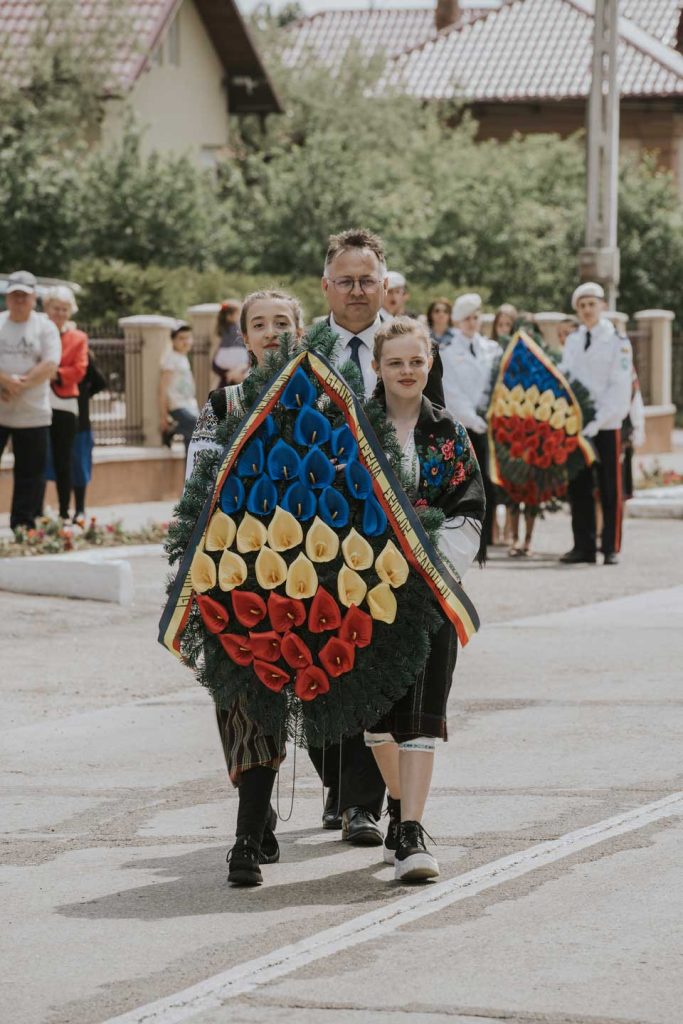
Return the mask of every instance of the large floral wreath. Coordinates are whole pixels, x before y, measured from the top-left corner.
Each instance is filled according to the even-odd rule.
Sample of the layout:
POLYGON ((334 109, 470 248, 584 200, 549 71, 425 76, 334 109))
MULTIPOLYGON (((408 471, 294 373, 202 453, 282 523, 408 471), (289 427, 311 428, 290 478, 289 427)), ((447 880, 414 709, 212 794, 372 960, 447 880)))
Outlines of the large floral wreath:
POLYGON ((193 667, 218 704, 227 707, 242 696, 249 714, 270 734, 297 734, 318 745, 373 725, 410 687, 428 655, 431 634, 448 615, 464 643, 477 626, 476 612, 433 547, 428 531, 438 529, 442 516, 430 508, 418 519, 385 453, 401 463, 396 438, 377 401, 360 407, 341 374, 357 389, 361 386, 352 363, 335 372, 328 362, 337 338, 323 325, 307 336, 302 354, 291 359, 286 337, 264 370, 254 370, 244 385, 245 418, 229 416, 218 432, 222 453, 203 453, 177 509, 167 548, 171 561, 182 559, 161 624, 160 640, 193 667))

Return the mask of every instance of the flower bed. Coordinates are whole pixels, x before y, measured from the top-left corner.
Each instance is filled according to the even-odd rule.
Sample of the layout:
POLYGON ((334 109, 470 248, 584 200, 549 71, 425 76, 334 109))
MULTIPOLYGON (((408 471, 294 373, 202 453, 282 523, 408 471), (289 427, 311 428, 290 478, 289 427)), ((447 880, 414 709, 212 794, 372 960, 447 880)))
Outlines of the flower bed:
POLYGON ((683 475, 672 469, 663 469, 657 461, 649 471, 643 464, 639 464, 639 470, 640 474, 637 485, 638 490, 655 488, 679 486, 683 485, 683 475))
POLYGON ((53 516, 45 516, 38 519, 36 529, 16 528, 13 539, 0 540, 0 558, 46 555, 125 545, 154 544, 163 543, 167 537, 168 523, 151 522, 139 530, 129 531, 124 528, 121 519, 105 524, 98 523, 95 517, 71 524, 53 516))

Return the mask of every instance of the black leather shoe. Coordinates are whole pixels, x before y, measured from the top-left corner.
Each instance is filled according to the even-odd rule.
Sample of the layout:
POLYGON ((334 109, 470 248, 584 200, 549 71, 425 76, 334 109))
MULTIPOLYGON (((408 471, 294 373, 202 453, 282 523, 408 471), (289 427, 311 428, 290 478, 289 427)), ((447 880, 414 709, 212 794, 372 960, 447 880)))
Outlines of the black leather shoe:
POLYGON ((563 555, 559 560, 562 564, 576 564, 581 563, 596 564, 596 555, 583 552, 573 548, 572 550, 563 555))
POLYGON ((616 553, 612 552, 604 555, 603 565, 614 565, 619 564, 619 559, 616 553))
POLYGON ((340 830, 342 827, 342 816, 339 809, 339 799, 338 794, 334 789, 330 788, 328 792, 324 807, 322 818, 322 828, 328 830, 340 830))
POLYGON ((342 840, 348 840, 352 845, 367 846, 378 846, 383 845, 384 837, 375 817, 370 811, 361 807, 349 807, 342 813, 342 840))
POLYGON ((269 809, 268 819, 265 826, 260 848, 259 859, 259 864, 267 864, 279 862, 280 852, 278 841, 275 835, 275 830, 277 822, 277 815, 272 806, 269 809))
POLYGON ((244 835, 236 838, 235 844, 228 853, 227 860, 229 866, 228 881, 235 886, 254 886, 262 884, 263 880, 259 865, 259 843, 253 836, 244 835))

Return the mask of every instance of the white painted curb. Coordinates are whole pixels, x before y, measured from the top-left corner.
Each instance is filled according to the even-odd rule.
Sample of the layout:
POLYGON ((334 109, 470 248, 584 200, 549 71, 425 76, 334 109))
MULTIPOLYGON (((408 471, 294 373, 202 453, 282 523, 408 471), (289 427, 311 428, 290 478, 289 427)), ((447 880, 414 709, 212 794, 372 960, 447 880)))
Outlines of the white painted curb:
POLYGON ((8 558, 0 559, 0 589, 20 593, 86 599, 110 602, 127 606, 132 603, 134 592, 133 577, 130 562, 120 558, 102 557, 102 553, 80 552, 74 554, 8 558))

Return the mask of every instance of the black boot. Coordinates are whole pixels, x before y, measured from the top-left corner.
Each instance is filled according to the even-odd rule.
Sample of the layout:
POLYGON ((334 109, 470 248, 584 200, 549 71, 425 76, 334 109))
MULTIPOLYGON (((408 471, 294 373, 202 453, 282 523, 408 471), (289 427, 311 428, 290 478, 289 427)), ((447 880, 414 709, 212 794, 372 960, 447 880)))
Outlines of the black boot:
POLYGON ((263 880, 259 865, 260 847, 258 839, 249 835, 237 836, 234 846, 229 851, 226 859, 229 866, 228 882, 235 886, 256 886, 262 884, 263 880))

